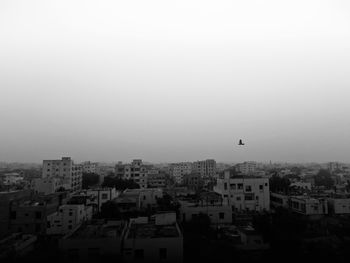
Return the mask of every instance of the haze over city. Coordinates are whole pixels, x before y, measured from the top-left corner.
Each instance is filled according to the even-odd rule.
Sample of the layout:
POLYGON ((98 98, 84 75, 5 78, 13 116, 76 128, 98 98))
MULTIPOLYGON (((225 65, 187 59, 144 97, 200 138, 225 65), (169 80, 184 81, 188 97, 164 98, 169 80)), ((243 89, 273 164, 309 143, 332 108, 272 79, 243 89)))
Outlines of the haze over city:
POLYGON ((349 162, 350 139, 349 103, 350 67, 350 5, 348 1, 331 0, 317 1, 220 1, 213 5, 211 1, 51 1, 1 1, 0 6, 0 150, 0 161, 38 162, 59 156, 71 156, 77 161, 87 160, 104 161, 126 161, 137 158, 152 162, 194 161, 209 158, 227 162, 250 160, 260 161, 317 162, 337 161, 349 162), (237 147, 239 138, 247 144, 243 147, 237 147))

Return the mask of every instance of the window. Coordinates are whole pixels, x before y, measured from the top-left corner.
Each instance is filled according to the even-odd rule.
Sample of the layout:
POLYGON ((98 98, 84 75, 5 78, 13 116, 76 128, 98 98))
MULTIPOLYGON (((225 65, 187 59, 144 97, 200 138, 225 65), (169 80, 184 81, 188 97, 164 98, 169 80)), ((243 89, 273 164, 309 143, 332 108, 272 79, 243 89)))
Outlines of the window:
POLYGON ((165 248, 160 248, 159 251, 159 258, 162 259, 166 259, 167 257, 167 249, 165 248))
POLYGON ((232 190, 236 190, 236 184, 230 184, 231 191, 232 190))
POLYGON ((263 185, 259 185, 259 190, 263 190, 263 185))
POLYGON ((102 199, 107 199, 108 198, 108 194, 107 193, 103 193, 102 195, 102 199))
POLYGON ((35 232, 40 232, 41 230, 41 225, 39 224, 35 224, 35 232))
POLYGON ((224 183, 224 190, 227 190, 227 183, 224 183))
POLYGON ((219 219, 224 219, 225 215, 222 211, 220 214, 219 212, 219 219))
POLYGON ((137 259, 143 259, 144 257, 144 250, 142 249, 135 249, 134 254, 134 258, 137 259))
POLYGON ((246 192, 251 192, 252 190, 251 186, 250 185, 246 185, 245 188, 246 192))
POLYGON ((237 197, 236 199, 237 201, 241 201, 241 197, 237 197))
POLYGON ((254 200, 254 194, 246 194, 245 196, 245 200, 254 200))
POLYGON ((70 225, 69 224, 68 229, 72 229, 72 225, 70 225))
POLYGON ((243 184, 239 184, 237 185, 239 190, 242 190, 243 188, 243 184))
POLYGON ((35 212, 35 218, 37 219, 41 219, 41 212, 35 212))
POLYGON ((72 216, 74 214, 71 212, 69 212, 69 216, 72 216))
POLYGON ((16 211, 11 211, 10 218, 12 219, 16 219, 16 211))

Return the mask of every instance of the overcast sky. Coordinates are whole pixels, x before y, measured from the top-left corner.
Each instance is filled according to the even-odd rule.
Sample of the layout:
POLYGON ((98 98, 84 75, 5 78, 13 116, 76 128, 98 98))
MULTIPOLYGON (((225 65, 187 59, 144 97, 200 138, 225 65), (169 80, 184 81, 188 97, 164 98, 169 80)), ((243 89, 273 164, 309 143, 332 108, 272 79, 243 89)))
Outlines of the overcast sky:
POLYGON ((42 162, 42 160, 70 156, 77 161, 130 161, 133 157, 153 162, 190 161, 211 158, 221 161, 237 162, 246 160, 303 162, 336 160, 350 163, 350 0, 295 0, 291 1, 271 0, 220 1, 192 0, 130 0, 126 1, 52 0, 1 0, 0 5, 0 161, 42 162), (246 142, 245 147, 237 147, 240 138, 246 142))

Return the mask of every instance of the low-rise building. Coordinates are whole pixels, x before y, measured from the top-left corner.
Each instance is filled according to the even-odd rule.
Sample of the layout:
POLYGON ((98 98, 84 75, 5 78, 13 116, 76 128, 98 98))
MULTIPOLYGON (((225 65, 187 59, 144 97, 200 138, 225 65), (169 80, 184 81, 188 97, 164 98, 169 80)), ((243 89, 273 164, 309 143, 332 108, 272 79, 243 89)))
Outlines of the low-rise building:
POLYGON ((84 204, 94 206, 94 210, 97 212, 101 210, 101 207, 105 202, 113 200, 117 197, 118 197, 119 193, 115 188, 91 188, 93 189, 89 189, 83 190, 78 192, 73 195, 70 202, 71 204, 76 203, 80 203, 72 201, 82 199, 85 200, 84 204), (85 199, 83 198, 85 195, 85 199))
POLYGON ((332 214, 337 214, 335 215, 342 214, 350 214, 350 198, 346 196, 342 196, 344 197, 338 197, 328 198, 328 204, 329 212, 332 214))
POLYGON ((322 198, 314 198, 307 196, 293 196, 289 198, 289 208, 294 212, 308 216, 318 216, 328 214, 328 211, 327 200, 322 198))
POLYGON ((183 236, 176 222, 176 217, 175 213, 157 214, 150 218, 143 218, 131 220, 127 226, 123 244, 123 260, 126 262, 133 262, 137 261, 148 262, 183 262, 183 236))
POLYGON ((158 170, 149 170, 147 176, 147 187, 150 188, 164 188, 166 185, 166 174, 161 172, 158 170))
POLYGON ((19 233, 15 233, 1 240, 0 241, 0 260, 3 262, 13 262, 11 261, 21 257, 22 256, 23 256, 29 252, 34 249, 34 245, 38 238, 34 235, 24 234, 19 233))
POLYGON ((31 187, 34 191, 34 192, 38 194, 42 194, 46 195, 54 193, 61 188, 64 187, 62 180, 61 180, 58 178, 37 178, 32 181, 31 187))
POLYGON ((91 206, 79 205, 67 204, 59 207, 58 211, 55 212, 47 216, 47 227, 46 234, 51 235, 64 235, 68 233, 86 221, 91 220, 93 210, 91 206))
POLYGON ((123 231, 125 231, 125 226, 123 221, 108 221, 107 223, 103 221, 97 221, 90 224, 84 224, 62 238, 59 242, 59 247, 66 257, 72 260, 84 261, 94 259, 99 260, 103 256, 109 256, 115 260, 121 260, 121 247, 123 236, 123 231))
POLYGON ((270 199, 269 182, 268 178, 255 177, 251 176, 237 176, 233 170, 225 170, 220 176, 217 180, 217 184, 214 188, 214 191, 220 194, 223 198, 224 204, 230 205, 234 209, 239 211, 244 210, 256 211, 269 210, 270 208, 270 199))

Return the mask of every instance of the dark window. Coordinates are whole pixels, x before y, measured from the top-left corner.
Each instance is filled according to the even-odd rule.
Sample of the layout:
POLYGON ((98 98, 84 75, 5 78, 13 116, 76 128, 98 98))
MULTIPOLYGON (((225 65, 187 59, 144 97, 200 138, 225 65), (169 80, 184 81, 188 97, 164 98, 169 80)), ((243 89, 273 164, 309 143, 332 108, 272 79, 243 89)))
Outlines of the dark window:
POLYGON ((259 189, 262 190, 263 190, 263 185, 259 185, 259 189))
POLYGON ((224 190, 227 190, 227 183, 224 183, 224 190))
POLYGON ((41 225, 39 224, 35 224, 35 230, 36 232, 40 232, 41 230, 41 225))
POLYGON ((219 213, 219 217, 220 219, 224 219, 225 215, 224 213, 219 213))
POLYGON ((238 184, 238 189, 241 190, 243 189, 243 184, 238 184))
POLYGON ((41 219, 41 212, 35 212, 35 218, 37 219, 41 219))
POLYGON ((11 211, 10 218, 12 219, 16 219, 16 211, 11 211))
POLYGON ((144 257, 144 250, 142 249, 135 249, 134 254, 134 258, 137 259, 143 259, 144 257))
POLYGON ((251 186, 250 185, 246 185, 245 189, 247 193, 248 192, 251 192, 252 190, 251 186))
POLYGON ((108 194, 104 193, 102 195, 102 199, 107 199, 108 198, 108 194))
POLYGON ((241 197, 237 197, 236 200, 239 201, 241 200, 241 197))
POLYGON ((166 259, 167 257, 167 249, 165 248, 160 248, 159 251, 159 258, 162 259, 166 259))

